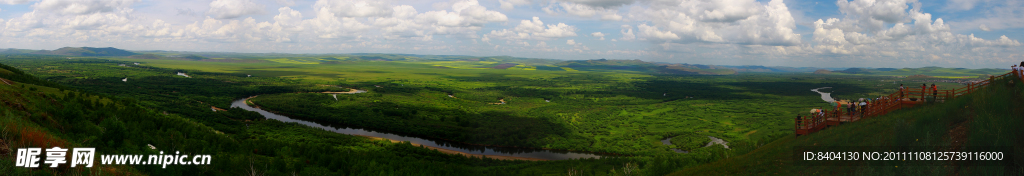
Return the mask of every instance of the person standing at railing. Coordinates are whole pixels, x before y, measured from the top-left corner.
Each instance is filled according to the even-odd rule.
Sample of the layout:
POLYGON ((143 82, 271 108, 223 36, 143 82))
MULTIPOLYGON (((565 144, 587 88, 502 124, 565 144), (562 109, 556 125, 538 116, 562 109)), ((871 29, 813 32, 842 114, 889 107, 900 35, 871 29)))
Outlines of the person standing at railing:
POLYGON ((1019 66, 1016 65, 1012 65, 1011 68, 1010 76, 1011 74, 1011 76, 1018 75, 1017 67, 1019 66))
POLYGON ((936 85, 934 83, 931 85, 932 91, 932 100, 933 104, 935 102, 937 98, 937 94, 938 90, 936 85))
POLYGON ((1017 69, 1018 73, 1018 76, 1023 79, 1024 79, 1024 61, 1022 61, 1020 66, 1019 64, 1018 66, 1019 68, 1017 69))
POLYGON ((903 84, 900 84, 899 91, 899 100, 902 100, 904 96, 904 94, 905 88, 903 84))
POLYGON ((1024 61, 1022 61, 1020 65, 1016 65, 1013 70, 1014 71, 1013 73, 1017 75, 1020 78, 1024 79, 1024 61))
POLYGON ((863 116, 866 111, 867 107, 867 103, 865 101, 861 101, 859 104, 859 108, 861 117, 863 117, 863 116))
POLYGON ((1014 65, 1014 67, 1012 67, 1013 73, 1017 75, 1018 77, 1023 78, 1024 78, 1024 61, 1022 61, 1020 65, 1014 65))
POLYGON ((825 116, 824 109, 821 108, 823 107, 818 107, 818 115, 822 117, 823 117, 825 116))
POLYGON ((841 102, 836 102, 835 101, 836 105, 834 108, 833 112, 834 116, 838 118, 839 117, 840 117, 841 110, 842 104, 841 102))
POLYGON ((851 102, 844 103, 845 107, 846 105, 846 110, 848 115, 852 115, 852 107, 851 102))

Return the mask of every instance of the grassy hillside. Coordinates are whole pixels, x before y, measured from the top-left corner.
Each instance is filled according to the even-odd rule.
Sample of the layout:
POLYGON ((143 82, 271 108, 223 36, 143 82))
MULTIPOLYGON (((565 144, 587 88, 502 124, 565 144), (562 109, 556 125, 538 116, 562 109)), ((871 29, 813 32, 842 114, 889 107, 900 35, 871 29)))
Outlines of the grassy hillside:
POLYGON ((696 167, 688 168, 669 175, 848 175, 1019 175, 1024 167, 1024 131, 1018 129, 1024 122, 1024 87, 1018 80, 1014 85, 1005 80, 1001 80, 984 90, 946 103, 930 105, 895 111, 886 115, 833 127, 806 136, 784 138, 762 146, 752 152, 696 167), (932 148, 936 151, 954 151, 967 147, 990 146, 1008 146, 1013 148, 1015 165, 1007 166, 901 166, 898 161, 886 166, 808 166, 796 165, 793 158, 794 148, 801 146, 914 146, 932 148))

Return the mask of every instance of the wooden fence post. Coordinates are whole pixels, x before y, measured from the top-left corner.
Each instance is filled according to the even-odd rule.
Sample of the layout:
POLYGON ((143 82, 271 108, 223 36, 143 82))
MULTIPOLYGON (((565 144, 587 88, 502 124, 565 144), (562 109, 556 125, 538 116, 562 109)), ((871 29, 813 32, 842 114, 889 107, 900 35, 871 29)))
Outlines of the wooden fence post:
POLYGON ((946 97, 944 101, 944 102, 946 101, 950 101, 952 98, 952 94, 954 93, 951 93, 951 90, 946 90, 946 97))
POLYGON ((923 89, 921 91, 921 102, 925 102, 926 94, 927 87, 923 87, 923 89))
POLYGON ((971 93, 973 89, 973 85, 974 83, 972 82, 968 84, 967 93, 969 94, 971 93))

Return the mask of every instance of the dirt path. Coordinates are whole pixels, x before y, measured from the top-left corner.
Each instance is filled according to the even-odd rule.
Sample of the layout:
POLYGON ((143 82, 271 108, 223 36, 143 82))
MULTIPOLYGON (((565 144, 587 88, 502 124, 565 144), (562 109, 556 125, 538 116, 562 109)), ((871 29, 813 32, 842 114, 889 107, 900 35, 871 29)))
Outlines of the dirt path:
POLYGON ((720 144, 724 146, 724 148, 728 149, 729 148, 727 144, 729 143, 727 142, 722 139, 717 138, 712 136, 708 136, 711 140, 711 142, 710 142, 706 145, 703 147, 708 147, 715 144, 720 144))
POLYGON ((8 85, 13 85, 9 82, 8 81, 8 80, 1 78, 0 77, 0 82, 2 82, 8 85))
POLYGON ((350 88, 349 88, 350 90, 346 92, 332 92, 328 91, 322 92, 319 93, 336 94, 347 94, 364 93, 368 91, 354 89, 350 88))
MULTIPOLYGON (((969 130, 969 125, 975 116, 974 108, 965 107, 964 111, 967 118, 965 121, 949 125, 950 129, 944 138, 944 142, 951 144, 946 148, 941 149, 945 152, 958 152, 962 151, 965 143, 966 143, 969 130)), ((960 172, 963 166, 954 161, 950 161, 950 165, 954 168, 952 169, 953 173, 950 175, 960 175, 960 172)))
POLYGON ((227 111, 227 110, 213 106, 211 106, 211 110, 212 109, 215 111, 227 111))

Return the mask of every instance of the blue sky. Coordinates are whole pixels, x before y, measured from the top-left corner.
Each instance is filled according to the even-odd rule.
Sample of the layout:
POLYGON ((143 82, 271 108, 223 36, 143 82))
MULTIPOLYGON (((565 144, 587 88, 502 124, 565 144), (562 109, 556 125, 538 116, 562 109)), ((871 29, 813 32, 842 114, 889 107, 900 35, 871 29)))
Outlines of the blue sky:
POLYGON ((527 57, 558 59, 635 59, 662 62, 726 65, 806 66, 821 67, 915 67, 932 66, 978 68, 1005 68, 1024 59, 1020 41, 1024 36, 1024 2, 1009 0, 957 0, 935 1, 901 0, 849 0, 827 1, 799 0, 449 0, 440 1, 362 0, 194 0, 172 1, 129 0, 0 0, 0 48, 53 49, 68 46, 113 47, 135 50, 313 53, 392 53, 527 57))

